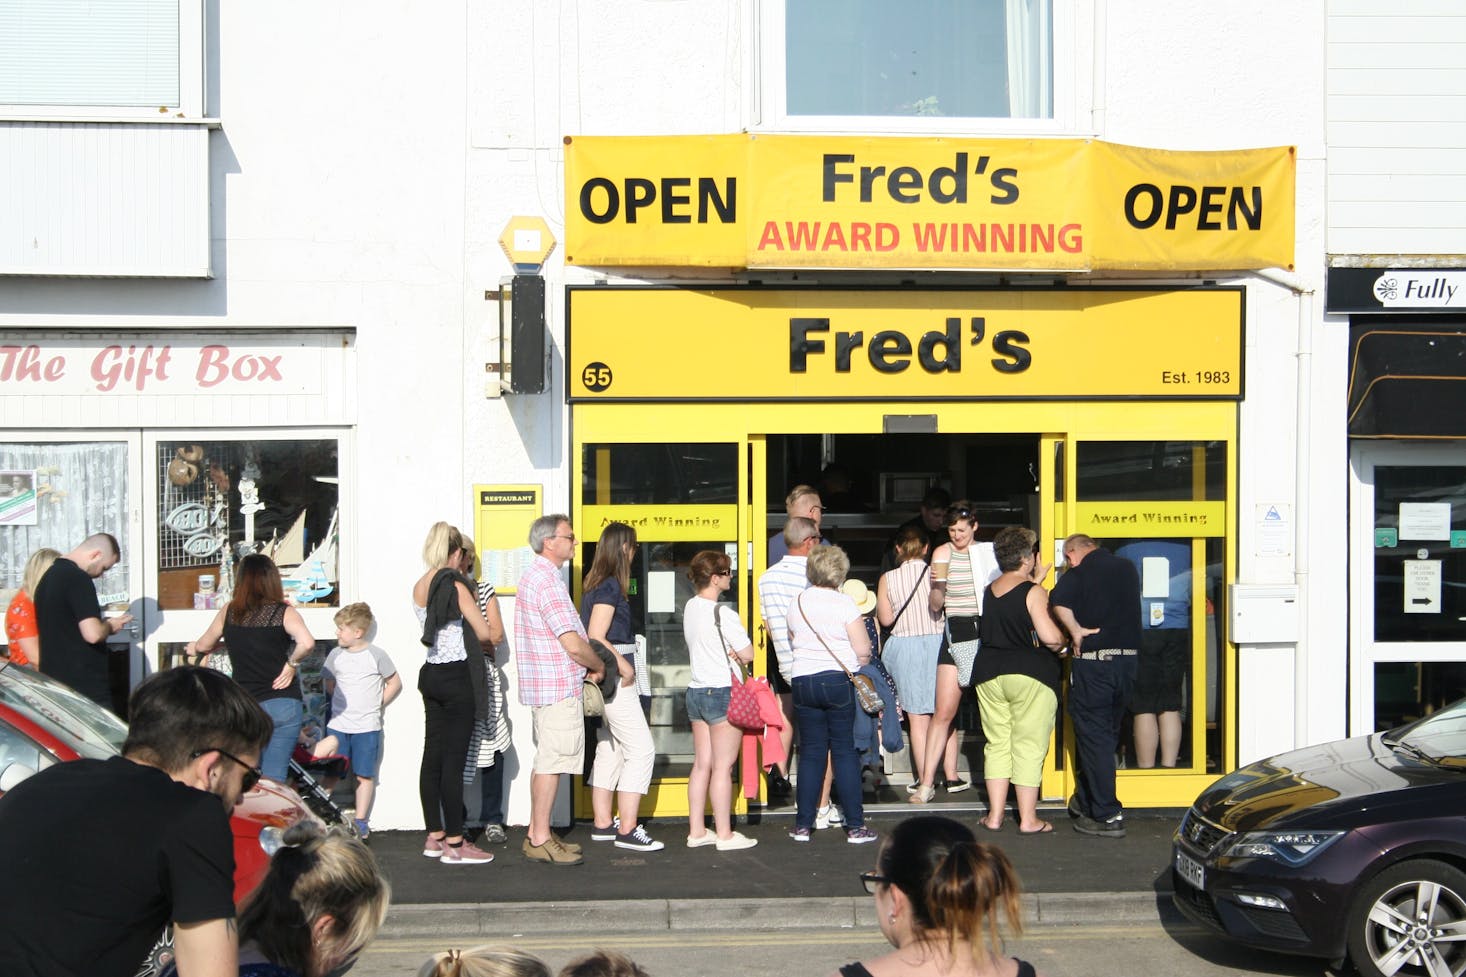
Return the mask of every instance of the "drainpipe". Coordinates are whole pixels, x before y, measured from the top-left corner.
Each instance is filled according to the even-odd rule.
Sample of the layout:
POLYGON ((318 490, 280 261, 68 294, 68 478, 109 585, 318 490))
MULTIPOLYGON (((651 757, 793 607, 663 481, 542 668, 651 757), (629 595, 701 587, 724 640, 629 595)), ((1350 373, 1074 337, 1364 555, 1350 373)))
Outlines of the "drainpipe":
POLYGON ((1315 289, 1295 274, 1265 269, 1256 272, 1256 276, 1295 293, 1298 310, 1297 338, 1295 343, 1297 422, 1295 445, 1294 577, 1298 592, 1299 636, 1295 651, 1294 679, 1295 691, 1294 749, 1309 744, 1308 654, 1309 642, 1308 618, 1310 602, 1310 539, 1307 503, 1310 498, 1311 484, 1311 421, 1312 330, 1315 289))

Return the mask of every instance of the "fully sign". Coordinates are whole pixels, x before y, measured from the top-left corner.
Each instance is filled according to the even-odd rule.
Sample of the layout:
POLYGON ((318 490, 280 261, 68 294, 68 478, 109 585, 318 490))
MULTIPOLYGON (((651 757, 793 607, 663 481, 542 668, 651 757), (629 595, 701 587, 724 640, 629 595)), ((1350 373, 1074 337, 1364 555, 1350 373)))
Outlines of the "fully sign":
POLYGON ((1293 266, 1295 153, 1291 147, 1215 152, 1172 152, 1073 139, 1024 140, 753 135, 576 138, 566 140, 566 261, 583 266, 681 266, 779 268, 1013 269, 1080 271, 1096 269, 1223 270, 1293 266))
POLYGON ((923 290, 911 288, 869 289, 584 287, 569 290, 568 394, 572 400, 763 400, 1142 399, 1239 399, 1242 395, 1243 292, 1235 288, 1158 291, 1149 289, 923 290))

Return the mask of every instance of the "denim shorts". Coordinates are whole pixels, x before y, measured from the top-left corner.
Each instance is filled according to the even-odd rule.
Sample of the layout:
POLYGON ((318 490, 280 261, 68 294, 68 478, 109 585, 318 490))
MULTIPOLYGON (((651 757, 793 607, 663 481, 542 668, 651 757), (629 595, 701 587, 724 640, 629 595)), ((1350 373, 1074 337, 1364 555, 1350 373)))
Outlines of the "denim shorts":
POLYGON ((327 731, 338 738, 339 742, 338 752, 349 759, 352 771, 362 778, 376 778, 383 735, 381 730, 350 733, 333 729, 328 726, 327 731))
POLYGON ((689 721, 700 721, 711 725, 726 722, 731 695, 730 687, 703 688, 697 687, 688 688, 686 702, 689 721))

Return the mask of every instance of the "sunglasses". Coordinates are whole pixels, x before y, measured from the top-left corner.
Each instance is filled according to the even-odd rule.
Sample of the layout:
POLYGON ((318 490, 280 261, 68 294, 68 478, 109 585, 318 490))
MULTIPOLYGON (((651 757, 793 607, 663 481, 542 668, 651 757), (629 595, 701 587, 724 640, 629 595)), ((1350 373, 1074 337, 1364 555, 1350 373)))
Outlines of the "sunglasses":
POLYGON ((209 752, 215 752, 245 769, 241 784, 241 790, 246 793, 257 784, 263 776, 263 772, 260 767, 251 765, 228 752, 216 747, 210 747, 194 752, 191 758, 195 759, 209 752))
POLYGON ((874 872, 863 872, 859 874, 859 878, 866 892, 872 895, 876 893, 876 886, 883 884, 888 885, 893 884, 891 880, 874 872))

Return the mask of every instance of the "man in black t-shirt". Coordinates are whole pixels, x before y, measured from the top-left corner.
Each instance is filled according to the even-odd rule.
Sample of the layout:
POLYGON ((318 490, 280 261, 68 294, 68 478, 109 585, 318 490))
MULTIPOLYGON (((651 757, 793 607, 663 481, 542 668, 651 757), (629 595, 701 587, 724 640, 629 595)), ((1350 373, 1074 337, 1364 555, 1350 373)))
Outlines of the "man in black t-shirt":
POLYGON ((1139 625, 1135 610, 1140 600, 1139 576, 1133 564, 1101 548, 1088 535, 1078 534, 1066 538, 1062 551, 1069 568, 1059 579, 1049 600, 1054 614, 1070 637, 1071 664, 1068 709, 1074 727, 1077 757, 1076 793, 1069 804, 1076 831, 1096 836, 1120 838, 1126 836, 1122 807, 1116 795, 1115 753, 1120 741, 1121 725, 1134 685, 1140 639, 1139 625))
POLYGON ((73 551, 58 559, 43 576, 34 595, 40 652, 39 671, 70 686, 104 707, 112 709, 107 640, 132 621, 129 613, 104 619, 93 582, 118 562, 120 553, 116 539, 106 532, 91 535, 73 551))
POLYGON ((39 977, 133 977, 167 923, 173 923, 178 977, 238 977, 233 901, 233 841, 228 815, 242 794, 259 778, 258 759, 274 725, 248 694, 222 673, 189 665, 156 673, 137 688, 131 700, 132 723, 120 757, 59 764, 29 778, 0 797, 0 866, 4 866, 4 885, 0 887, 0 974, 39 977))
POLYGON ((925 558, 930 563, 931 556, 937 547, 950 542, 950 537, 946 521, 947 510, 951 502, 950 494, 941 486, 930 486, 925 492, 917 515, 898 526, 885 548, 879 570, 880 577, 898 565, 896 553, 897 543, 906 529, 917 528, 925 535, 927 542, 925 558))

